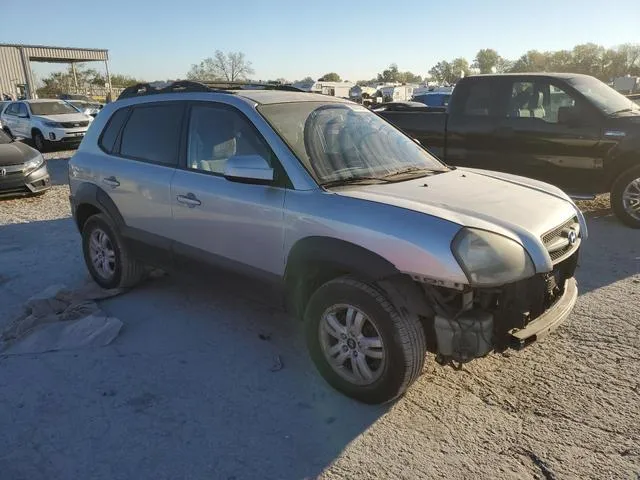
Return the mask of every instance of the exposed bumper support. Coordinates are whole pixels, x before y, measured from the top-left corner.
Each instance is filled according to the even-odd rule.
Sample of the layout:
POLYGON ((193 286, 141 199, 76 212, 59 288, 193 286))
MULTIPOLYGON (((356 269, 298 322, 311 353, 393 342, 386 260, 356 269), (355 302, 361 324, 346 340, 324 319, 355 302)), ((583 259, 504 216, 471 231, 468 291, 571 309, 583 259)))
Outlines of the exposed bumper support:
POLYGON ((564 295, 549 309, 522 329, 514 329, 509 331, 512 347, 517 348, 521 348, 536 340, 541 339, 561 325, 567 318, 571 312, 576 302, 578 294, 577 283, 573 277, 565 281, 564 295))

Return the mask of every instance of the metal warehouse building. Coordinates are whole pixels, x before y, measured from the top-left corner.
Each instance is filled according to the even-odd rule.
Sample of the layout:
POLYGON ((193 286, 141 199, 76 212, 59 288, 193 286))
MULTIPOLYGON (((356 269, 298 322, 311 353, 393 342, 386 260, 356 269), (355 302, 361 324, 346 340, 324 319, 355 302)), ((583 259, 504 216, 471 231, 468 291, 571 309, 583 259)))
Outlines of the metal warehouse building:
POLYGON ((111 84, 108 66, 108 51, 103 49, 91 49, 12 44, 0 44, 0 94, 6 94, 15 99, 21 97, 34 98, 36 90, 34 78, 31 68, 30 61, 53 63, 67 63, 72 65, 74 73, 76 63, 97 61, 104 62, 107 76, 107 83, 111 84))

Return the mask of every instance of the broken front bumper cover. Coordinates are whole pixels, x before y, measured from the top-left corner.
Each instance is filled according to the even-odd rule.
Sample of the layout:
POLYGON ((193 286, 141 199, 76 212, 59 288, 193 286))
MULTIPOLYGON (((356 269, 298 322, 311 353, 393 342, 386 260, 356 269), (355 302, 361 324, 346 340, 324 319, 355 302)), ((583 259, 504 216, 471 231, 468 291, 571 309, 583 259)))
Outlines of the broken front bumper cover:
POLYGON ((577 283, 574 278, 568 278, 565 283, 563 295, 556 301, 554 305, 534 320, 521 329, 513 329, 509 331, 511 347, 518 349, 544 337, 556 329, 567 319, 573 308, 576 302, 578 294, 577 283))

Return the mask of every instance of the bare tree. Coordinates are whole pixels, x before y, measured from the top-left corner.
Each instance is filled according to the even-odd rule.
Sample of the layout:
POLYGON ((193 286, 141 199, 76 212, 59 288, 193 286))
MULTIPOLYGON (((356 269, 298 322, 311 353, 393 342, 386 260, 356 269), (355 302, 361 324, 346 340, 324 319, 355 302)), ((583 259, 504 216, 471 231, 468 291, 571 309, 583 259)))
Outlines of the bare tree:
POLYGON ((186 77, 193 80, 220 81, 234 81, 245 80, 254 73, 253 69, 250 62, 246 60, 244 53, 240 52, 229 52, 226 54, 217 49, 213 57, 208 57, 198 64, 193 64, 186 77))

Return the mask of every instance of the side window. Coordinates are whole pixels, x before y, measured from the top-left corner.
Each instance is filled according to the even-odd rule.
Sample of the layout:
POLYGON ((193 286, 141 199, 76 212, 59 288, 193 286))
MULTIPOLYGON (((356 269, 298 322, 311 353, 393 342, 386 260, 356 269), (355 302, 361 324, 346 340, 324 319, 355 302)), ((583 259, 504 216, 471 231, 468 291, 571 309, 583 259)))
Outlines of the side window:
POLYGON ((253 155, 260 155, 272 166, 272 156, 269 148, 244 116, 233 109, 221 107, 196 105, 191 110, 189 126, 187 149, 187 168, 222 175, 228 159, 234 156, 253 155))
POLYGON ((183 108, 182 104, 172 103, 162 103, 134 107, 122 133, 120 152, 122 156, 148 161, 164 165, 177 166, 178 148, 183 108))
POLYGON ((470 87, 464 105, 463 114, 471 116, 489 116, 491 112, 492 95, 491 82, 487 81, 474 82, 470 87))
POLYGON ((126 120, 129 110, 128 108, 122 108, 113 113, 102 133, 99 141, 99 145, 106 153, 112 153, 114 150, 116 140, 125 120, 126 120))
POLYGON ((11 103, 6 109, 4 113, 8 115, 16 115, 17 113, 17 104, 15 103, 11 103))
POLYGON ((522 81, 524 82, 513 82, 508 114, 512 118, 536 118, 552 124, 559 123, 559 112, 562 107, 574 107, 576 104, 575 99, 569 94, 560 88, 544 81, 522 81))
POLYGON ((23 116, 27 116, 28 112, 25 104, 21 103, 19 104, 18 105, 18 115, 23 116))

